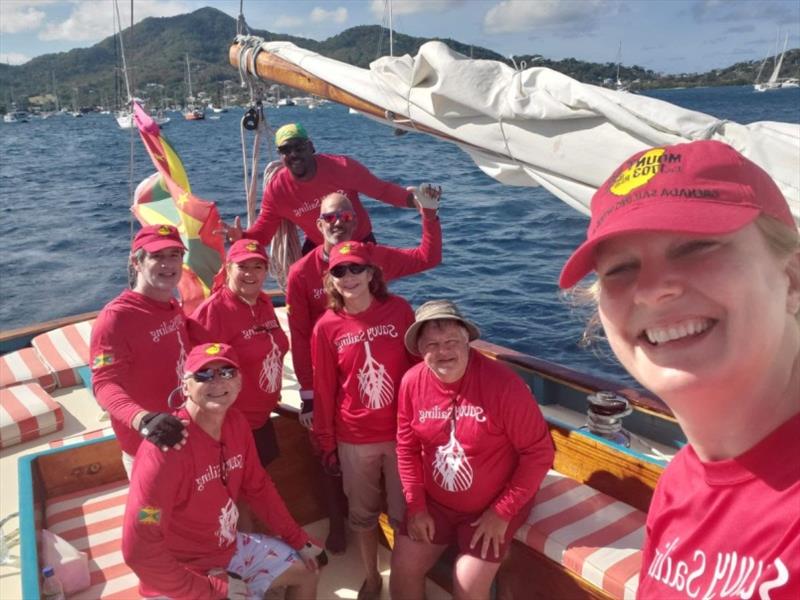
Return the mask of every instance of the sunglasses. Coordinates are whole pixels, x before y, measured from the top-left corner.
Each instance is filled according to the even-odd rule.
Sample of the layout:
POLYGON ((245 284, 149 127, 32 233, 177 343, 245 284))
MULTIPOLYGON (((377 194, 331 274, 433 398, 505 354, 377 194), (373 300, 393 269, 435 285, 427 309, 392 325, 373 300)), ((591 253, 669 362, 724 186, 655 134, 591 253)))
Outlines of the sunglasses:
POLYGON ((337 265, 329 270, 331 275, 336 278, 340 278, 344 276, 348 270, 353 276, 363 273, 368 267, 367 265, 350 263, 337 265))
POLYGON ((224 366, 217 369, 209 368, 200 370, 190 375, 193 380, 199 383, 206 383, 211 381, 218 375, 220 379, 229 380, 237 376, 239 370, 235 367, 229 366, 224 366))
POLYGON ((319 219, 330 225, 334 224, 337 220, 345 223, 353 221, 355 217, 354 212, 347 210, 338 210, 333 212, 321 213, 319 219))
POLYGON ((307 145, 307 142, 299 142, 301 143, 286 144, 282 146, 278 147, 278 153, 284 156, 286 156, 294 152, 298 153, 306 149, 307 145))

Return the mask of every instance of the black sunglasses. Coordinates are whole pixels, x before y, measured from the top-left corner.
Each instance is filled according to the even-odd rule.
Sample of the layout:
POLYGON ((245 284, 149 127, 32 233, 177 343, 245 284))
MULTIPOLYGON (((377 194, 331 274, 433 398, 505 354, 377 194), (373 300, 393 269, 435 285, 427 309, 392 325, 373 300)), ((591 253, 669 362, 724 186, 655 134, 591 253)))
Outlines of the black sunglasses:
POLYGON ((350 274, 357 275, 363 273, 367 269, 367 265, 350 263, 337 265, 329 270, 331 275, 336 278, 340 278, 344 276, 349 269, 350 274))
POLYGON ((300 152, 307 148, 307 142, 303 141, 305 142, 301 142, 290 144, 286 144, 282 146, 278 147, 278 153, 285 156, 290 154, 293 152, 300 152))
POLYGON ((206 383, 212 381, 217 374, 220 378, 220 379, 227 380, 233 379, 238 374, 238 370, 236 367, 228 366, 224 366, 217 369, 209 368, 200 370, 191 374, 191 378, 198 383, 206 383))

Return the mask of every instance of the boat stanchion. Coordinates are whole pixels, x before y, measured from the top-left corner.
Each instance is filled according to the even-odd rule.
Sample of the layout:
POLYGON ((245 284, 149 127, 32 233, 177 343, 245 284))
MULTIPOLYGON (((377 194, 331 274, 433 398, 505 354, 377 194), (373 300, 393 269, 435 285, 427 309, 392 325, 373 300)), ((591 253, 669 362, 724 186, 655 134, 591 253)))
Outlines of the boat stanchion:
POLYGON ((580 428, 626 447, 630 447, 631 441, 631 434, 622 427, 622 419, 632 413, 632 409, 628 400, 615 392, 607 391, 599 391, 587 396, 587 424, 580 428))

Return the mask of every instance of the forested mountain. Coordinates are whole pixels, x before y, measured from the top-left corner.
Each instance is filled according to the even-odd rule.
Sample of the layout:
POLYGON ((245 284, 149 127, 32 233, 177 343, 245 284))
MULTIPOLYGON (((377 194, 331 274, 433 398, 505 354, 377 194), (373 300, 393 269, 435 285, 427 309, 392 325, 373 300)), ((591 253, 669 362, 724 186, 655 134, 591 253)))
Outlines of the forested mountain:
MULTIPOLYGON (((193 87, 195 92, 204 92, 217 103, 226 80, 236 84, 227 86, 230 91, 238 90, 238 76, 228 62, 228 50, 236 31, 236 19, 214 8, 206 7, 189 14, 163 18, 148 18, 123 32, 123 41, 136 95, 149 97, 152 103, 181 104, 186 95, 186 53, 191 57, 193 87)), ((62 104, 87 106, 112 105, 126 94, 119 92, 121 60, 116 36, 110 36, 92 47, 40 56, 20 66, 0 65, 0 111, 14 100, 21 106, 47 104, 53 97, 54 85, 62 104)), ((287 40, 330 57, 363 67, 379 56, 388 54, 388 31, 376 25, 353 27, 322 42, 261 30, 251 32, 268 40, 287 40)), ((748 84, 754 81, 761 61, 748 61, 708 73, 664 76, 638 66, 622 66, 621 79, 628 81, 638 80, 636 85, 641 88, 700 85, 748 84)), ((585 82, 597 84, 616 77, 616 65, 612 63, 593 63, 575 59, 551 60, 536 54, 515 57, 517 64, 548 67, 585 82)), ((450 39, 440 39, 454 50, 477 59, 510 60, 486 48, 472 46, 450 39)), ((414 54, 427 39, 394 33, 394 51, 396 55, 414 54)), ((800 77, 800 49, 786 53, 782 76, 800 77)))

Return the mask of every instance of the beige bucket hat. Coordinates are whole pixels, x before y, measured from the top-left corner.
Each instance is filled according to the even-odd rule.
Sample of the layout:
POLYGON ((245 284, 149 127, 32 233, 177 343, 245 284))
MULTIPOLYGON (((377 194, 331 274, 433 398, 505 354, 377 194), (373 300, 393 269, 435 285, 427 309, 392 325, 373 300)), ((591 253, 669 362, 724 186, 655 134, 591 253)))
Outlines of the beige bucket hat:
POLYGON ((464 317, 454 302, 447 300, 431 300, 421 305, 415 312, 415 322, 410 326, 405 335, 404 342, 407 350, 412 354, 418 356, 420 355, 417 344, 419 333, 424 322, 435 320, 455 320, 461 322, 467 330, 469 335, 469 341, 472 341, 480 337, 480 330, 476 325, 464 317))

